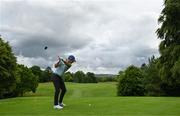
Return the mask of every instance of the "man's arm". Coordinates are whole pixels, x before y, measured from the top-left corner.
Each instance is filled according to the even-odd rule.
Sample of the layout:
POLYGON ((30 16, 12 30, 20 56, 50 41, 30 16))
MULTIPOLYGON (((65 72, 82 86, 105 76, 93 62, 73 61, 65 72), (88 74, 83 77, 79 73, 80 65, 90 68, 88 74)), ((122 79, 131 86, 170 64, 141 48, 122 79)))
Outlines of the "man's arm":
POLYGON ((54 67, 57 68, 59 65, 60 67, 61 59, 58 55, 58 60, 60 60, 56 63, 55 63, 54 67))
POLYGON ((69 69, 71 66, 71 64, 69 64, 65 61, 62 59, 62 60, 64 63, 65 64, 68 66, 69 69))

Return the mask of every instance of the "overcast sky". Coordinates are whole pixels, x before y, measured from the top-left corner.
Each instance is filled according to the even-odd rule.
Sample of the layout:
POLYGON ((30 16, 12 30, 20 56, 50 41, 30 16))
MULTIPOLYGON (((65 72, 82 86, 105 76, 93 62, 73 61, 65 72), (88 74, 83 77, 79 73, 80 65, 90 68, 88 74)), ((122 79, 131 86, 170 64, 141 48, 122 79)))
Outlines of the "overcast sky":
POLYGON ((72 67, 70 71, 74 72, 78 70, 81 70, 85 72, 104 73, 116 74, 130 65, 141 66, 142 63, 148 62, 148 58, 154 55, 158 57, 158 46, 161 40, 158 40, 155 32, 158 26, 157 20, 163 7, 163 0, 0 0, 0 33, 4 39, 10 43, 17 58, 18 63, 24 64, 29 67, 33 65, 41 66, 41 68, 45 68, 48 66, 52 66, 57 60, 58 55, 63 58, 65 58, 69 55, 73 54, 76 58, 77 62, 72 67), (49 46, 47 50, 43 50, 45 46, 49 46))

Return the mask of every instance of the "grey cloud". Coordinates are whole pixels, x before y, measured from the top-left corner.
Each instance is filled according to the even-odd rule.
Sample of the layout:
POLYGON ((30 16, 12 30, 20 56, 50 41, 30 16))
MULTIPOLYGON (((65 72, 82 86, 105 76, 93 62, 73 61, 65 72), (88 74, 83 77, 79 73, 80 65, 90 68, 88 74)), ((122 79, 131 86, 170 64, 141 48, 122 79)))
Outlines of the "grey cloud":
POLYGON ((26 61, 20 61, 25 64, 32 65, 37 64, 44 68, 47 65, 51 65, 56 60, 56 56, 60 55, 64 57, 70 54, 74 54, 77 58, 77 63, 72 67, 71 71, 83 70, 84 71, 92 71, 96 73, 116 73, 129 65, 133 64, 138 66, 148 61, 148 57, 150 57, 154 54, 158 54, 158 48, 153 44, 157 44, 155 33, 155 29, 157 24, 156 14, 160 13, 160 2, 155 0, 150 1, 146 0, 150 4, 144 4, 145 0, 135 1, 121 0, 123 1, 88 1, 69 2, 63 5, 56 5, 52 6, 47 4, 45 6, 38 3, 29 1, 9 2, 4 2, 1 4, 0 13, 1 17, 0 22, 1 27, 0 28, 1 33, 12 45, 16 54, 21 59, 26 61), (48 46, 48 50, 43 50, 44 46, 48 46))
MULTIPOLYGON (((67 41, 66 38, 62 39, 58 38, 39 36, 31 36, 27 39, 25 38, 14 46, 18 46, 18 51, 20 52, 16 54, 22 53, 20 54, 27 57, 46 57, 60 54, 64 54, 70 51, 77 50, 75 49, 80 49, 88 44, 88 41, 80 41, 78 37, 77 40, 78 40, 78 44, 76 40, 71 40, 67 41), (46 46, 49 48, 46 50, 44 50, 45 45, 46 46)), ((76 39, 76 37, 71 37, 75 39, 76 39)))
POLYGON ((87 36, 81 37, 81 35, 73 34, 76 32, 72 32, 72 26, 74 22, 74 18, 76 18, 75 21, 81 18, 79 14, 71 14, 70 12, 66 12, 66 10, 60 8, 54 9, 50 8, 46 8, 38 6, 33 6, 24 1, 18 1, 20 2, 16 2, 4 3, 1 13, 1 16, 4 17, 2 21, 1 22, 6 28, 1 27, 2 34, 7 34, 9 38, 10 38, 16 42, 12 44, 14 45, 12 46, 16 46, 15 52, 17 55, 20 53, 26 57, 44 57, 51 56, 60 52, 62 54, 78 49, 82 48, 88 44, 90 44, 89 43, 91 39, 87 36), (42 50, 43 46, 49 46, 48 53, 42 50))

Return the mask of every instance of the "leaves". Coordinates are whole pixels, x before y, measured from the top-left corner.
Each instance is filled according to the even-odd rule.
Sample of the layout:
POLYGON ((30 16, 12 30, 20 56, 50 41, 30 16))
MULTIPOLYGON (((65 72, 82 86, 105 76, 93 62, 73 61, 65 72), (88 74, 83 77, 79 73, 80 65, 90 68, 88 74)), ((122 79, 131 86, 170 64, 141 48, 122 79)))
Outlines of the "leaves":
POLYGON ((177 34, 180 29, 180 1, 178 0, 166 0, 164 5, 165 5, 164 9, 162 11, 160 16, 158 20, 158 23, 161 24, 161 27, 157 29, 156 34, 157 32, 158 38, 165 40, 165 45, 168 46, 173 43, 176 42, 176 41, 178 38, 177 34))
POLYGON ((120 96, 139 96, 144 95, 144 90, 143 79, 144 77, 142 71, 138 68, 134 66, 129 66, 124 72, 124 74, 120 75, 122 77, 119 77, 119 81, 118 86, 117 85, 118 90, 117 94, 120 96))
POLYGON ((1 39, 3 38, 0 38, 0 86, 1 84, 0 89, 0 98, 2 98, 5 93, 7 93, 11 92, 15 89, 16 85, 16 79, 15 75, 16 67, 16 58, 12 52, 11 48, 8 43, 9 42, 5 42, 1 39))
POLYGON ((17 86, 15 92, 16 94, 20 94, 22 96, 25 92, 29 92, 30 91, 35 92, 38 85, 38 77, 33 74, 31 70, 32 69, 29 69, 23 65, 18 65, 18 69, 17 73, 19 76, 19 83, 18 81, 17 86))

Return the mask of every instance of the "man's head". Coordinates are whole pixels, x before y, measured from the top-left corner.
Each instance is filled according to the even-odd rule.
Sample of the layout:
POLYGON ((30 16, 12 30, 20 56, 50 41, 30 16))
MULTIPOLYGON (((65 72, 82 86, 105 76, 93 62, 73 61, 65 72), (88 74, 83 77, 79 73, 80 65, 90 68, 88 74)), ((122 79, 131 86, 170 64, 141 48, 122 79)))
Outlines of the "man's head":
POLYGON ((71 54, 68 58, 68 62, 71 63, 76 62, 75 57, 72 55, 71 54))

